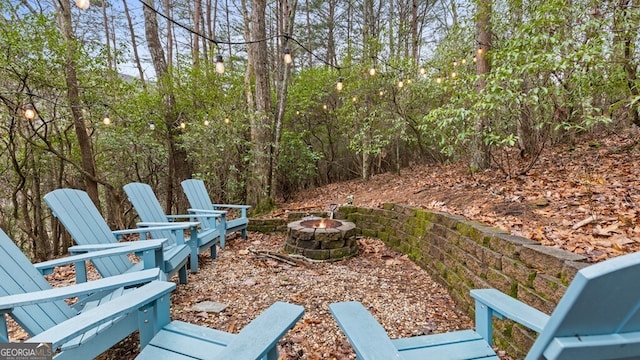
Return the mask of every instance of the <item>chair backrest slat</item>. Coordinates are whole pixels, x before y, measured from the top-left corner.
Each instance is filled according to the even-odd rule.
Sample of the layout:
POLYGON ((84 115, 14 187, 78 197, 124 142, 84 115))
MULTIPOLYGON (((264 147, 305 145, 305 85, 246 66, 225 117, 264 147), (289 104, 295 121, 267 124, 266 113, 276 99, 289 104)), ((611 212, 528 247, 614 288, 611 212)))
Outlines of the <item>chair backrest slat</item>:
MULTIPOLYGON (((88 245, 118 243, 118 241, 111 231, 108 225, 85 191, 73 189, 57 189, 45 195, 44 199, 50 208, 53 214, 64 226, 74 240, 79 245, 88 245)), ((91 260, 102 277, 117 275, 127 272, 133 265, 133 264, 126 255, 118 255, 91 260)))
MULTIPOLYGON (((0 296, 19 294, 49 289, 52 287, 10 238, 0 229, 0 275, 0 296)), ((34 305, 29 305, 13 309, 12 316, 21 327, 31 335, 37 334, 74 316, 75 312, 62 300, 34 305)))
POLYGON ((578 272, 552 314, 547 324, 529 352, 527 359, 540 359, 555 338, 568 337, 574 337, 578 338, 596 335, 605 335, 629 332, 640 331, 640 287, 636 285, 640 275, 640 252, 611 259, 601 263, 595 264, 583 269, 578 272))

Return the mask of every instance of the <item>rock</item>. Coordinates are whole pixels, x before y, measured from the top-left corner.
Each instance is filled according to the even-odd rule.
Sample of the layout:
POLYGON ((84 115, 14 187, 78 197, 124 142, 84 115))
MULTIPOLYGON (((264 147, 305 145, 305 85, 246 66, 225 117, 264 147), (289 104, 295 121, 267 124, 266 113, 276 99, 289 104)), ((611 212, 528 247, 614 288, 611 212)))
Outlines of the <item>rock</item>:
POLYGON ((206 302, 202 302, 198 303, 191 308, 191 312, 192 311, 208 313, 214 312, 212 313, 219 313, 223 311, 227 306, 226 304, 209 301, 204 301, 206 302))

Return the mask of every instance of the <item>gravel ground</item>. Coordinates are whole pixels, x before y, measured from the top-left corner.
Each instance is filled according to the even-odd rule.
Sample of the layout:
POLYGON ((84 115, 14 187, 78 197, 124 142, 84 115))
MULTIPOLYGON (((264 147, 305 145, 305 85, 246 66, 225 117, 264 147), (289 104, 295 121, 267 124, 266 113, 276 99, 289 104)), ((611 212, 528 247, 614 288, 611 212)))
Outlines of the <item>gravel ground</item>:
MULTIPOLYGON (((446 289, 431 279, 427 273, 401 254, 390 249, 380 240, 368 238, 359 239, 360 253, 353 258, 337 262, 312 263, 298 260, 295 266, 256 254, 263 251, 280 253, 284 244, 284 234, 267 235, 250 232, 248 240, 232 239, 224 250, 219 251, 217 259, 212 261, 208 254, 200 257, 200 272, 189 275, 189 284, 179 286, 172 296, 172 318, 226 331, 236 333, 275 301, 285 301, 305 306, 305 315, 279 343, 280 360, 301 359, 355 359, 355 354, 329 312, 328 305, 333 302, 356 300, 362 302, 380 322, 392 338, 442 332, 473 327, 469 317, 458 312, 446 289), (191 311, 192 306, 202 301, 215 301, 229 306, 220 314, 191 311)), ((131 339, 104 355, 103 359, 118 359, 131 358, 135 353, 136 341, 131 339)))
MULTIPOLYGON (((250 232, 248 240, 237 238, 230 240, 225 250, 219 250, 217 259, 213 260, 207 255, 200 256, 200 271, 196 274, 189 274, 189 284, 178 286, 172 295, 172 318, 226 331, 236 333, 275 301, 285 301, 305 306, 305 315, 279 343, 280 359, 355 359, 355 354, 329 312, 328 305, 333 302, 354 300, 362 302, 378 320, 392 338, 443 332, 472 327, 471 318, 457 311, 446 289, 434 281, 427 273, 401 254, 389 248, 379 239, 359 238, 360 253, 355 257, 337 262, 310 262, 299 260, 293 265, 260 255, 259 252, 281 253, 285 234, 266 235, 250 232), (192 306, 202 301, 212 301, 226 304, 227 308, 219 314, 191 311, 192 306)), ((131 336, 102 355, 99 359, 133 359, 138 351, 138 336, 131 336)), ((52 276, 52 282, 67 282, 68 273, 52 276)), ((25 335, 9 324, 14 339, 24 339, 25 335)))

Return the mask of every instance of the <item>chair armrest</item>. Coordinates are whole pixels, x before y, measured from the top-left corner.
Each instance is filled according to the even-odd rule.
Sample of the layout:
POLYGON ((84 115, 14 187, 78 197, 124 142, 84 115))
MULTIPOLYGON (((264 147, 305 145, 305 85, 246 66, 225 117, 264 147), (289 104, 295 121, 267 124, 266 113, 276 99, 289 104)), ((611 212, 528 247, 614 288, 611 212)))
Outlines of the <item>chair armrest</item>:
POLYGON ((103 250, 92 251, 84 253, 34 264, 34 267, 44 274, 50 273, 53 268, 60 266, 74 263, 75 264, 89 260, 105 257, 130 253, 139 253, 148 250, 157 249, 161 248, 166 239, 157 239, 147 245, 145 242, 117 243, 122 245, 107 247, 103 250))
POLYGON ((164 230, 181 229, 187 229, 201 224, 198 222, 140 222, 135 225, 146 231, 164 230))
POLYGON ((263 358, 268 354, 270 350, 276 346, 280 338, 290 329, 291 329, 304 313, 304 309, 302 306, 281 302, 276 302, 255 319, 243 328, 234 338, 215 358, 218 359, 259 359, 263 358))
POLYGON ((117 230, 112 232, 118 239, 123 235, 130 234, 143 233, 149 231, 160 230, 183 229, 181 230, 187 229, 192 226, 190 223, 184 223, 180 222, 176 223, 170 222, 162 222, 158 223, 138 223, 139 228, 133 229, 117 230), (145 225, 143 228, 140 224, 158 224, 156 225, 145 225), (150 226, 158 226, 156 228, 150 226))
MULTIPOLYGON (((122 296, 80 314, 49 329, 29 339, 30 342, 51 342, 54 350, 66 342, 90 329, 94 328, 109 321, 142 308, 158 300, 168 303, 170 292, 177 286, 173 283, 160 281, 153 281, 122 296)), ((161 314, 158 316, 168 316, 168 314, 161 314)), ((148 313, 154 313, 152 310, 148 313)))
POLYGON ((548 321, 550 316, 526 304, 495 289, 475 289, 470 292, 471 296, 476 300, 476 330, 487 342, 492 343, 492 317, 504 318, 512 320, 530 329, 540 333, 548 321))
POLYGON ((336 321, 348 339, 356 353, 356 357, 363 360, 372 359, 400 359, 401 357, 396 348, 389 338, 385 330, 370 313, 364 307, 360 302, 341 302, 331 304, 330 303, 329 308, 336 321))
POLYGON ((193 214, 175 214, 171 215, 166 215, 167 219, 171 220, 176 219, 189 219, 193 218, 193 214))
POLYGON ((218 214, 222 216, 224 216, 227 212, 228 211, 222 210, 218 210, 202 209, 189 208, 187 211, 194 214, 218 214))
POLYGON ((156 280, 163 278, 159 269, 152 269, 144 270, 108 277, 93 281, 67 286, 32 292, 5 296, 0 297, 0 311, 23 306, 44 302, 48 302, 95 293, 94 292, 111 290, 126 286, 132 286, 150 282, 156 280))
POLYGON ((98 244, 76 245, 68 248, 68 251, 72 254, 77 254, 97 251, 110 249, 129 248, 129 252, 136 252, 159 248, 161 248, 164 243, 167 242, 167 239, 152 239, 148 240, 142 241, 123 242, 104 244, 98 244))
POLYGON ((248 209, 252 207, 249 205, 230 204, 212 204, 213 207, 220 207, 244 209, 248 209))

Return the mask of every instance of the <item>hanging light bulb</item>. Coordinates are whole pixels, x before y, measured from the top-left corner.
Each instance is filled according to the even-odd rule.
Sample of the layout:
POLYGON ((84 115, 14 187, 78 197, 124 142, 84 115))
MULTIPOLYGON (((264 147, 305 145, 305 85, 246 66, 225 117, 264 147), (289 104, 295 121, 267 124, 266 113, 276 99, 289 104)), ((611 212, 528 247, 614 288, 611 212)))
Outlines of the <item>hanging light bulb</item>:
POLYGON ((455 59, 454 58, 453 65, 455 67, 457 67, 458 63, 459 62, 455 59))
POLYGON ((24 115, 26 119, 31 120, 32 120, 35 118, 36 114, 36 112, 32 104, 27 104, 25 107, 24 115))
POLYGON ((225 68, 222 55, 217 55, 216 59, 215 68, 216 73, 221 74, 223 74, 225 70, 225 68))
POLYGON ((482 55, 484 51, 482 47, 478 47, 477 51, 477 55, 480 56, 482 55))
POLYGON ((407 82, 408 86, 409 85, 412 83, 412 79, 408 79, 407 82))
POLYGON ((438 84, 441 84, 442 82, 442 77, 438 76, 436 79, 436 83, 438 84))
POLYGON ((474 54, 473 61, 474 63, 477 62, 477 58, 474 54))
POLYGON ((328 108, 329 107, 325 104, 323 104, 323 110, 327 110, 328 108))
POLYGON ((374 76, 376 75, 376 71, 375 67, 372 66, 369 70, 369 72, 370 76, 374 76))
POLYGON ((90 6, 90 0, 75 0, 75 5, 79 8, 83 10, 87 10, 90 6))
POLYGON ((284 49, 284 55, 283 53, 284 61, 287 64, 291 64, 292 62, 292 57, 290 49, 288 47, 284 49))
POLYGON ((402 77, 400 77, 398 81, 397 86, 399 88, 403 88, 404 86, 404 81, 402 77))
POLYGON ((462 58, 464 59, 461 59, 461 64, 464 64, 462 65, 466 64, 466 58, 462 58))
POLYGON ((105 125, 109 125, 111 124, 111 120, 108 113, 105 113, 104 117, 103 118, 103 124, 105 125))
POLYGON ((355 102, 357 101, 357 97, 355 96, 352 97, 352 102, 356 103, 355 102))
POLYGON ((229 117, 225 117, 224 121, 226 123, 224 124, 229 124, 230 122, 230 118, 229 117))
POLYGON ((451 78, 455 78, 457 75, 457 74, 454 70, 451 74, 451 78))
POLYGON ((155 130, 155 125, 153 121, 150 121, 148 124, 150 130, 155 130))
POLYGON ((381 90, 379 93, 380 98, 381 97, 384 96, 385 92, 381 90))
POLYGON ((343 78, 341 77, 339 77, 337 82, 336 85, 336 90, 338 91, 342 91, 344 86, 343 83, 343 78))
POLYGON ((421 67, 419 71, 420 75, 424 75, 423 76, 426 74, 426 69, 423 67, 421 67))
POLYGON ((210 121, 207 119, 208 120, 204 120, 204 124, 205 126, 209 126, 210 125, 210 121))
POLYGON ((181 121, 179 127, 180 125, 180 128, 184 130, 186 127, 186 123, 183 121, 181 121))
POLYGON ((300 115, 300 111, 298 109, 296 112, 296 115, 300 115))

